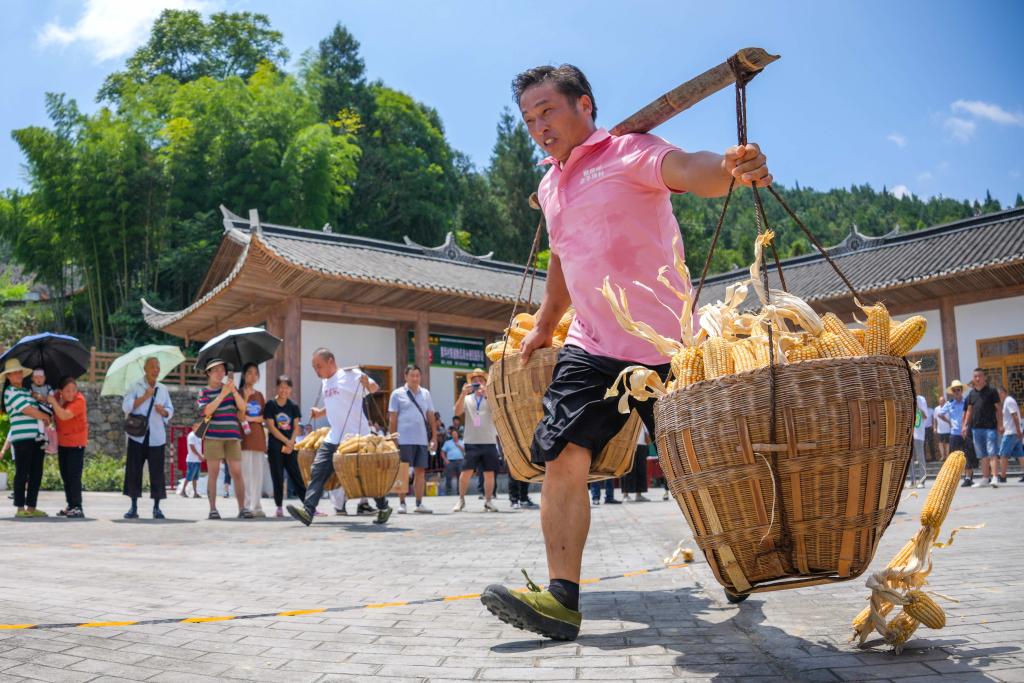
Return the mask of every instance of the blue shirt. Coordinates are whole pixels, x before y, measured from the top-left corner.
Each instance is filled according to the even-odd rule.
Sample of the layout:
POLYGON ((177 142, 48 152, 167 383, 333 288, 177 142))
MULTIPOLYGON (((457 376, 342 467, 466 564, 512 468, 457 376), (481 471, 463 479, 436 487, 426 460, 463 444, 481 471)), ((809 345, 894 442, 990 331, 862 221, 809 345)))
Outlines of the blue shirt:
POLYGON ((398 442, 403 445, 428 445, 431 435, 427 433, 426 423, 434 425, 430 417, 435 409, 428 389, 421 387, 415 394, 410 394, 408 387, 404 386, 392 392, 390 397, 388 410, 397 414, 397 422, 398 442))
POLYGON ((950 400, 943 405, 937 408, 935 412, 946 417, 951 422, 950 433, 958 437, 961 433, 964 415, 966 411, 966 399, 961 399, 960 401, 950 400))
MULTIPOLYGON (((175 413, 168 390, 160 382, 156 384, 154 396, 148 401, 142 403, 137 409, 133 410, 134 402, 146 392, 148 385, 145 379, 141 379, 129 389, 124 398, 122 407, 126 416, 131 413, 145 416, 149 410, 151 402, 156 402, 149 416, 149 446, 153 447, 166 445, 167 439, 167 433, 166 426, 175 413), (155 405, 162 405, 167 411, 167 418, 162 417, 155 409, 155 405)), ((137 437, 129 435, 128 438, 138 443, 142 443, 145 437, 137 437)))
POLYGON ((464 454, 457 444, 455 440, 449 439, 443 444, 441 449, 449 461, 463 460, 464 454))

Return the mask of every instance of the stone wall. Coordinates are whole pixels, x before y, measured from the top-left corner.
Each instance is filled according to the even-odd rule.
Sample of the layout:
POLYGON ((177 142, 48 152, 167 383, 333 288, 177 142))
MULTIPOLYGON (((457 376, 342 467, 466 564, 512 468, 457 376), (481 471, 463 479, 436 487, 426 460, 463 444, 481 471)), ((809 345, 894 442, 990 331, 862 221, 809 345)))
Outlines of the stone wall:
MULTIPOLYGON (((122 396, 99 396, 99 384, 94 385, 83 382, 78 387, 87 400, 90 435, 87 454, 102 454, 120 456, 124 455, 126 437, 123 430, 122 396)), ((196 404, 199 388, 168 386, 174 408, 174 414, 171 425, 188 427, 195 420, 197 413, 196 404)))

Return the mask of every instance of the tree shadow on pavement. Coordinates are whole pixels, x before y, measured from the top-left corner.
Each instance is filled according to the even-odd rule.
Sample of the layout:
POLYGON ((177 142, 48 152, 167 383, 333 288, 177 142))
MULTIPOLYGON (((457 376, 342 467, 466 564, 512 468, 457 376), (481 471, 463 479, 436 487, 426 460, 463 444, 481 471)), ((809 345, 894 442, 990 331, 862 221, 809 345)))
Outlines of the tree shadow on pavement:
MULTIPOLYGON (((930 639, 927 632, 919 634, 898 657, 888 650, 861 650, 851 644, 840 647, 823 635, 819 640, 809 640, 767 623, 763 607, 768 598, 755 595, 738 606, 710 599, 705 591, 695 586, 669 590, 643 591, 584 591, 580 602, 585 616, 581 635, 575 642, 579 649, 582 667, 588 648, 633 655, 635 664, 669 664, 679 667, 685 676, 713 679, 756 676, 773 677, 788 681, 832 681, 836 678, 826 669, 847 669, 841 673, 847 680, 860 667, 900 665, 913 662, 939 662, 940 671, 950 671, 952 681, 993 681, 979 669, 1021 653, 1020 647, 1002 646, 971 650, 960 657, 955 647, 965 639, 930 639), (677 654, 673 660, 650 651, 651 645, 677 654), (624 628, 602 629, 602 620, 624 628)), ((493 652, 511 653, 558 646, 550 641, 530 639, 493 646, 493 652)), ((881 669, 867 669, 863 679, 909 674, 886 673, 881 669)))

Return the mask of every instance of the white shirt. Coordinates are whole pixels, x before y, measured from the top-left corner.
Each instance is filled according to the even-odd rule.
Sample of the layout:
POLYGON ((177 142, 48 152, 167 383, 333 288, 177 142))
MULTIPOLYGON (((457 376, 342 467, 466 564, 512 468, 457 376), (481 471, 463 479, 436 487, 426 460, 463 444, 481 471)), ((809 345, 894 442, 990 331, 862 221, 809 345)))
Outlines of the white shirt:
MULTIPOLYGON (((1020 417, 1020 412, 1018 404, 1014 397, 1007 395, 1006 400, 1002 402, 1004 435, 1017 435, 1017 424, 1012 417, 1015 415, 1020 417)), ((1020 424, 1022 430, 1024 430, 1024 424, 1020 424)))
POLYGON ((199 454, 203 454, 203 443, 202 439, 198 437, 196 433, 193 431, 187 435, 187 450, 186 463, 198 463, 202 460, 199 454))
POLYGON ((933 427, 933 410, 927 405, 927 401, 925 399, 924 408, 925 418, 923 423, 926 430, 927 429, 933 427))
POLYGON ((465 419, 463 440, 465 444, 495 444, 497 440, 497 433, 492 419, 490 405, 486 397, 481 396, 474 392, 464 398, 464 409, 465 419))
POLYGON ((925 422, 929 413, 927 402, 924 397, 920 395, 916 397, 917 407, 917 413, 915 417, 913 440, 925 441, 926 431, 925 422))
POLYGON ((340 444, 347 435, 368 435, 370 431, 369 422, 363 410, 362 398, 366 395, 366 390, 362 387, 360 378, 365 374, 357 368, 339 370, 335 375, 322 380, 322 393, 327 419, 331 429, 325 440, 329 443, 340 444))
POLYGON ((949 434, 951 428, 949 422, 934 417, 936 415, 946 415, 945 404, 942 405, 937 406, 933 412, 934 426, 937 434, 949 434))
MULTIPOLYGON (((132 413, 144 416, 149 412, 149 447, 156 447, 165 445, 167 441, 167 433, 166 426, 174 415, 174 408, 168 391, 165 386, 160 383, 156 383, 154 396, 148 401, 143 402, 138 408, 133 411, 134 402, 147 391, 148 385, 144 377, 130 387, 128 391, 124 396, 122 407, 126 416, 132 413), (163 405, 167 412, 167 417, 163 417, 155 409, 155 405, 163 405), (156 401, 152 411, 148 411, 152 401, 156 401)), ((128 438, 138 443, 143 443, 145 437, 135 437, 128 434, 128 438)))

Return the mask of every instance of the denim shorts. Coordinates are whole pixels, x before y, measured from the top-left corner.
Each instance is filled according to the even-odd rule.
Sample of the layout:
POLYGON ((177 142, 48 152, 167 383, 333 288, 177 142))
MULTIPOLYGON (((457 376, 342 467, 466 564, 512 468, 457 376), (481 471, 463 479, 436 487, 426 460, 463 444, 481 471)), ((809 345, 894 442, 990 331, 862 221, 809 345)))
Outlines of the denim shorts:
POLYGON ((1016 434, 1004 434, 1001 441, 999 455, 1003 457, 1009 457, 1024 458, 1024 447, 1016 434))
POLYGON ((973 431, 973 440, 977 458, 983 458, 997 455, 998 437, 997 431, 994 429, 975 428, 973 431))
POLYGON ((201 462, 186 462, 186 468, 185 481, 196 481, 199 479, 201 466, 201 462))
POLYGON ((408 464, 413 468, 427 468, 429 464, 430 453, 427 445, 399 444, 400 461, 408 464))

